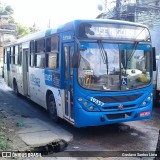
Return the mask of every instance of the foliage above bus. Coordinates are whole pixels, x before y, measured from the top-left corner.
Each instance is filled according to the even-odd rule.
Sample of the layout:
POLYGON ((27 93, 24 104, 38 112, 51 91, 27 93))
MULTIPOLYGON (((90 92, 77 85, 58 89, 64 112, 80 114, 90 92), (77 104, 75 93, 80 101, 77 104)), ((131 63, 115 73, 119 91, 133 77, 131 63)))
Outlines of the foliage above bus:
POLYGON ((98 39, 105 39, 120 40, 124 40, 141 41, 149 41, 151 40, 150 36, 149 31, 145 26, 128 24, 118 23, 102 22, 98 22, 86 22, 80 23, 78 31, 78 36, 79 38, 98 39))

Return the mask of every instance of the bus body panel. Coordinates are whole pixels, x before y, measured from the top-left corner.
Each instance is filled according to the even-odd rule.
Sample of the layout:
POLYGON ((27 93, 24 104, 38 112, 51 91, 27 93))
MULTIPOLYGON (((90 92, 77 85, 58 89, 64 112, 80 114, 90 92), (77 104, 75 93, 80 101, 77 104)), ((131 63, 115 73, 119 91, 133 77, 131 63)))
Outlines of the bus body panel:
MULTIPOLYGON (((133 23, 109 20, 75 20, 75 21, 67 23, 57 29, 51 29, 25 37, 17 41, 17 42, 6 45, 5 49, 12 46, 22 44, 22 65, 15 65, 9 62, 10 57, 5 64, 4 62, 4 77, 7 84, 13 88, 13 83, 16 79, 19 93, 29 98, 46 109, 47 109, 47 101, 49 94, 53 94, 56 103, 57 113, 58 116, 68 121, 76 127, 93 126, 103 125, 144 119, 147 119, 151 117, 152 109, 152 85, 151 83, 147 86, 141 88, 123 91, 96 90, 92 90, 89 88, 83 88, 78 81, 78 68, 72 68, 72 56, 75 54, 80 59, 80 48, 81 42, 91 42, 98 43, 100 39, 91 39, 78 36, 79 30, 78 26, 82 23, 86 23, 95 22, 93 23, 101 22, 111 24, 122 24, 131 26, 146 27, 142 25, 133 23), (34 45, 37 45, 37 40, 43 39, 46 46, 44 51, 45 55, 45 68, 37 67, 35 63, 32 68, 30 65, 31 57, 31 42, 34 42, 34 45), (58 36, 59 40, 58 45, 58 62, 59 64, 58 68, 52 69, 47 66, 49 54, 53 54, 53 59, 56 50, 55 48, 48 53, 47 48, 47 42, 53 36, 58 36), (115 97, 114 103, 107 103, 107 97, 112 97, 112 101, 115 97), (122 96, 125 101, 121 101, 122 96), (128 101, 124 97, 129 97, 128 101)), ((132 40, 125 40, 118 39, 115 41, 111 39, 107 39, 106 43, 125 43, 126 45, 136 43, 132 40)), ((145 42, 144 45, 150 45, 150 42, 145 42)), ((88 46, 84 46, 82 50, 86 50, 88 46)), ((42 54, 39 52, 34 53, 34 58, 36 54, 42 54)), ((99 30, 102 34, 105 29, 99 30)), ((93 36, 92 31, 90 32, 90 36, 93 36)), ((105 40, 104 36, 101 40, 105 40)))
POLYGON ((9 78, 8 74, 9 74, 7 70, 7 64, 4 63, 3 65, 4 75, 4 80, 8 86, 8 76, 9 78))
POLYGON ((12 88, 14 84, 13 84, 15 79, 15 81, 16 81, 18 89, 18 92, 23 95, 23 78, 22 74, 23 76, 23 71, 22 66, 16 65, 12 65, 11 75, 12 83, 12 88))
POLYGON ((147 107, 143 108, 139 108, 135 110, 135 109, 128 111, 124 111, 118 113, 120 114, 124 114, 122 115, 126 116, 128 112, 132 112, 132 115, 129 117, 119 118, 111 120, 110 121, 107 117, 108 114, 114 114, 112 115, 116 117, 116 113, 100 112, 87 112, 80 108, 77 109, 75 114, 77 114, 75 121, 75 126, 77 127, 94 126, 104 125, 116 123, 119 123, 133 121, 147 119, 151 118, 152 110, 152 103, 150 103, 147 107), (140 113, 143 112, 145 112, 148 111, 151 113, 149 115, 142 117, 140 117, 140 113), (136 116, 137 115, 139 116, 136 116))
POLYGON ((40 105, 45 106, 45 98, 46 92, 45 94, 46 89, 44 78, 44 69, 29 67, 29 80, 30 84, 29 89, 30 87, 30 96, 31 100, 32 100, 39 104, 40 105))

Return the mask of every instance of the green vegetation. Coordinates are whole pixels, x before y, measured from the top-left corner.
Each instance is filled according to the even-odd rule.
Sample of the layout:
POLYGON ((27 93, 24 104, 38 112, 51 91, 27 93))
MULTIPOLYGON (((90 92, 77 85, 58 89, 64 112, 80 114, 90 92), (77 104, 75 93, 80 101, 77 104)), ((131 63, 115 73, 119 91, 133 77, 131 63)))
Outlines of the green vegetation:
POLYGON ((0 1, 0 15, 12 15, 14 12, 11 6, 7 5, 8 6, 3 5, 0 1))
POLYGON ((5 16, 9 23, 14 23, 15 21, 13 17, 12 16, 14 12, 14 11, 11 6, 8 5, 6 6, 0 2, 0 17, 3 16, 4 17, 5 16))
POLYGON ((0 150, 8 150, 10 147, 10 145, 8 141, 7 142, 7 138, 4 132, 4 127, 1 121, 0 123, 0 150))
POLYGON ((30 29, 29 28, 22 25, 18 23, 16 24, 17 30, 17 37, 19 38, 24 36, 30 33, 30 29))
POLYGON ((15 24, 17 29, 17 38, 19 38, 24 36, 30 33, 32 33, 40 30, 37 28, 36 28, 35 24, 31 27, 27 27, 22 25, 22 24, 16 22, 13 16, 14 10, 11 6, 7 5, 3 5, 5 4, 1 3, 1 0, 0 1, 0 20, 1 18, 5 19, 8 24, 15 24))

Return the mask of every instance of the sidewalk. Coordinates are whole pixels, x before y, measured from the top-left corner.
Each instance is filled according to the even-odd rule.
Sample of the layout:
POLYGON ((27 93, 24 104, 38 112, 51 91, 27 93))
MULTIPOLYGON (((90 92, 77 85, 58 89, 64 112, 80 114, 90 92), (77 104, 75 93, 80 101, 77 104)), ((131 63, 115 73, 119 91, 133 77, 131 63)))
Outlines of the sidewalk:
POLYGON ((52 145, 57 144, 58 146, 59 142, 62 146, 61 150, 65 149, 65 148, 69 142, 73 139, 73 135, 59 126, 53 122, 54 123, 50 124, 41 120, 37 118, 26 118, 19 115, 10 115, 10 112, 7 111, 9 107, 8 108, 8 104, 4 102, 3 104, 0 104, 0 122, 1 120, 0 130, 2 131, 5 138, 5 147, 1 148, 0 150, 21 151, 34 151, 35 148, 40 147, 44 147, 47 145, 54 144, 52 145))

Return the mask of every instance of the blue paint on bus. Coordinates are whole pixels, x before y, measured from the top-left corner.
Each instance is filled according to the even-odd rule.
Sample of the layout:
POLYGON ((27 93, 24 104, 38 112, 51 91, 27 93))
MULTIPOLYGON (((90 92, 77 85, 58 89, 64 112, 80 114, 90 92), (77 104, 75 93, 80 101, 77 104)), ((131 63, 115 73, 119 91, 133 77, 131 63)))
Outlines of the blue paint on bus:
MULTIPOLYGON (((50 42, 52 41, 51 37, 58 36, 58 40, 53 38, 53 44, 42 49, 45 53, 45 65, 43 74, 47 91, 49 87, 52 93, 56 90, 56 95, 58 90, 58 98, 54 100, 60 100, 56 103, 61 105, 55 107, 63 107, 58 111, 64 111, 59 115, 63 115, 63 118, 71 122, 75 127, 94 126, 103 125, 147 119, 151 117, 152 111, 152 62, 152 47, 148 29, 143 25, 130 22, 109 20, 76 20, 65 24, 55 29, 49 29, 39 34, 35 34, 17 41, 16 44, 20 44, 24 42, 38 41, 40 39, 44 39, 44 42, 50 42), (71 66, 76 61, 77 63, 76 67, 71 66), (59 64, 55 67, 53 64, 59 64), (58 49, 54 47, 58 45, 58 49), (48 67, 49 63, 52 67, 48 67), (144 33, 140 36, 139 36, 142 32, 144 33)), ((33 75, 31 75, 31 83, 41 88, 41 79, 39 79, 33 75)), ((14 44, 9 45, 5 47, 9 46, 13 47, 14 44)), ((42 53, 37 53, 36 55, 40 55, 42 53)), ((32 66, 32 70, 34 70, 34 66, 32 66)), ((47 94, 45 92, 44 98, 47 94)), ((44 56, 38 58, 44 58, 44 56)))

